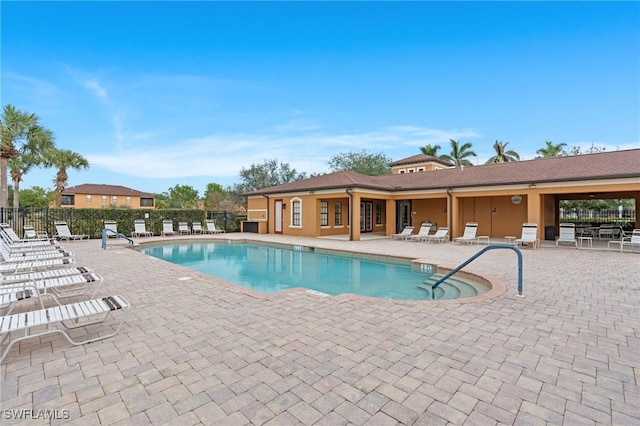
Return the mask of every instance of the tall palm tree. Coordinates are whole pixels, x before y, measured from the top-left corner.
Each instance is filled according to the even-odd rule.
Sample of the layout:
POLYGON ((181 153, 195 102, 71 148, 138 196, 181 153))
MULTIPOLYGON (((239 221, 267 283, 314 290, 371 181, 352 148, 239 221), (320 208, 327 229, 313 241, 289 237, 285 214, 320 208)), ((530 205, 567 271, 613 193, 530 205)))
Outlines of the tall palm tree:
POLYGON ((467 158, 472 156, 476 157, 478 155, 473 151, 471 150, 472 144, 469 142, 461 144, 459 143, 461 142, 451 139, 450 140, 452 150, 450 155, 441 155, 440 158, 455 164, 455 167, 469 166, 474 164, 467 158))
POLYGON ((501 142, 497 140, 496 141, 493 146, 493 147, 497 154, 487 160, 486 164, 499 163, 518 161, 520 160, 520 156, 516 151, 512 150, 507 150, 506 148, 509 142, 501 142))
POLYGON ((568 144, 562 143, 555 144, 551 141, 545 141, 545 147, 537 150, 536 152, 540 156, 536 158, 542 158, 562 156, 566 155, 564 148, 568 144))
POLYGON ((13 195, 13 208, 18 210, 20 197, 19 193, 20 187, 20 183, 24 174, 25 174, 34 166, 38 164, 38 162, 29 156, 19 156, 8 161, 9 173, 13 183, 14 192, 13 195))
POLYGON ((89 168, 89 163, 87 159, 80 154, 67 149, 55 150, 49 152, 46 164, 52 166, 58 169, 55 179, 53 180, 55 187, 55 206, 60 207, 62 203, 62 194, 68 182, 68 178, 67 169, 81 170, 89 168))
POLYGON ((24 154, 38 156, 43 152, 54 148, 54 138, 52 132, 40 125, 39 119, 35 114, 21 111, 10 105, 6 105, 3 109, 0 119, 0 209, 8 207, 8 161, 24 154))
POLYGON ((434 145, 428 144, 420 148, 420 150, 423 154, 435 157, 439 157, 438 156, 437 152, 441 149, 441 146, 437 144, 434 145))

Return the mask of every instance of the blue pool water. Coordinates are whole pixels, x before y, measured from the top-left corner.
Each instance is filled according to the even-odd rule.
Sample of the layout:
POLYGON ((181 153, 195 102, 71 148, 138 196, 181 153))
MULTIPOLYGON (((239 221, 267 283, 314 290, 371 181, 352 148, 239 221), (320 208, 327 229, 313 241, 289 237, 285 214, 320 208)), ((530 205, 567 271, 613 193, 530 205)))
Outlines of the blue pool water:
MULTIPOLYGON (((267 294, 289 289, 301 287, 332 295, 351 293, 371 297, 404 300, 431 300, 430 286, 418 287, 431 277, 431 273, 413 269, 409 263, 391 262, 375 259, 318 252, 301 247, 290 247, 222 242, 209 242, 205 243, 183 243, 144 247, 140 249, 143 253, 267 294)), ((484 286, 478 286, 473 294, 448 290, 446 281, 436 293, 436 299, 467 297, 485 292, 489 289, 484 286)))

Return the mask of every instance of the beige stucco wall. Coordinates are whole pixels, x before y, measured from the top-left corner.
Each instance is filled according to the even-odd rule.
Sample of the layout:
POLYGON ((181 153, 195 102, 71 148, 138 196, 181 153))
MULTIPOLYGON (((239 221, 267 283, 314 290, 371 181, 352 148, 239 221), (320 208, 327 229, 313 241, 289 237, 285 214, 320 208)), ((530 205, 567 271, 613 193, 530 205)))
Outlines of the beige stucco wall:
POLYGON ((106 195, 106 201, 102 201, 103 194, 78 194, 74 194, 74 205, 64 205, 60 207, 69 208, 99 208, 116 206, 117 207, 123 207, 135 209, 155 209, 155 200, 154 202, 154 206, 148 206, 140 207, 140 196, 130 196, 130 203, 126 202, 127 196, 116 196, 116 201, 114 204, 112 195, 106 195), (91 195, 91 202, 87 201, 87 195, 91 195))

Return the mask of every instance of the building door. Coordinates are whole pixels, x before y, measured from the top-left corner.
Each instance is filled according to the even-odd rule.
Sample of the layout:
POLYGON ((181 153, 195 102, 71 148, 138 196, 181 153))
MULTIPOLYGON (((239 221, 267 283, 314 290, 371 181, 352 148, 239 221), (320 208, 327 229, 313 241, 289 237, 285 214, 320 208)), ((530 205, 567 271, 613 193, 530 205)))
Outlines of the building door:
POLYGON ((396 214, 396 232, 400 232, 407 226, 411 226, 411 201, 399 201, 396 205, 397 209, 396 214))
POLYGON ((274 232, 278 234, 282 234, 283 222, 283 204, 282 199, 277 199, 279 200, 275 200, 274 209, 275 213, 274 226, 274 232))
POLYGON ((373 203, 368 201, 364 202, 361 202, 360 209, 360 232, 372 232, 373 228, 373 203))

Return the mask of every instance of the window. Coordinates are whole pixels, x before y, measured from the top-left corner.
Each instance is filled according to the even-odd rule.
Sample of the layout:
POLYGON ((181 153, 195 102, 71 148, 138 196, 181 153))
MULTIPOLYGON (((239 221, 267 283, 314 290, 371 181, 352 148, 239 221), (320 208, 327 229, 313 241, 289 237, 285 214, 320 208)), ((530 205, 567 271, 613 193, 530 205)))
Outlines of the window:
POLYGON ((419 169, 418 167, 418 172, 422 172, 426 170, 425 169, 424 167, 420 167, 419 169))
POLYGON ((320 226, 329 226, 328 213, 328 202, 326 201, 321 201, 320 212, 320 226))
POLYGON ((132 197, 128 196, 126 198, 126 204, 131 204, 131 198, 132 197))
POLYGON ((375 223, 378 225, 382 224, 382 204, 376 204, 375 211, 375 223))
POLYGON ((117 204, 117 196, 112 196, 112 204, 117 204))
POLYGON ((74 195, 62 195, 61 204, 64 205, 74 205, 74 195))
POLYGON ((153 201, 155 200, 152 198, 141 198, 140 201, 140 206, 143 207, 153 207, 154 205, 153 201))
POLYGON ((342 203, 340 202, 336 202, 335 205, 335 212, 334 221, 335 226, 342 226, 343 222, 342 221, 342 203))
POLYGON ((86 195, 86 202, 89 203, 92 201, 92 195, 86 195))
POLYGON ((405 170, 403 169, 402 171, 401 169, 399 173, 401 174, 405 174, 405 170))
POLYGON ((102 199, 102 203, 105 204, 107 203, 107 197, 108 196, 104 195, 100 198, 102 199))
POLYGON ((302 224, 301 217, 302 216, 301 205, 302 203, 300 199, 292 199, 291 201, 292 211, 292 215, 291 222, 292 226, 297 227, 302 227, 301 222, 302 224))

